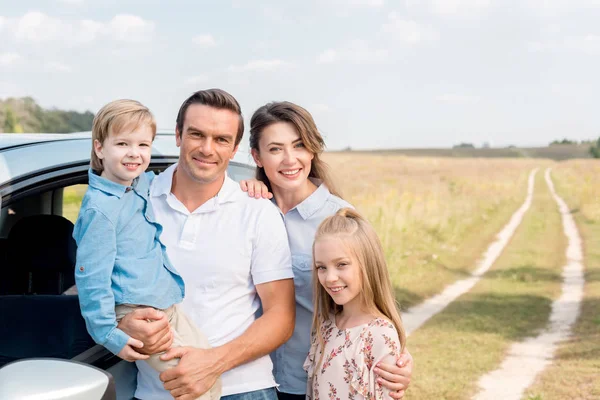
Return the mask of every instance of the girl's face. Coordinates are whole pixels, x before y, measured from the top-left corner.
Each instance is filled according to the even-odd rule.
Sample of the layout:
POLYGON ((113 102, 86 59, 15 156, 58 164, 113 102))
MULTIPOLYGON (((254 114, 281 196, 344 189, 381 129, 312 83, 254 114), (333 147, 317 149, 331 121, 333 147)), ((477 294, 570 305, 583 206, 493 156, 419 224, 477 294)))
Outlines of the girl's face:
POLYGON ((318 278, 320 283, 331 297, 337 305, 348 307, 360 304, 362 285, 360 273, 360 266, 358 261, 341 239, 330 236, 325 236, 315 241, 314 248, 314 257, 318 278))
POLYGON ((252 148, 252 154, 258 166, 264 168, 266 174, 272 186, 285 190, 294 190, 302 187, 306 184, 311 168, 311 162, 314 157, 313 154, 306 149, 298 133, 292 124, 285 122, 278 122, 268 126, 262 131, 259 143, 259 152, 252 148))

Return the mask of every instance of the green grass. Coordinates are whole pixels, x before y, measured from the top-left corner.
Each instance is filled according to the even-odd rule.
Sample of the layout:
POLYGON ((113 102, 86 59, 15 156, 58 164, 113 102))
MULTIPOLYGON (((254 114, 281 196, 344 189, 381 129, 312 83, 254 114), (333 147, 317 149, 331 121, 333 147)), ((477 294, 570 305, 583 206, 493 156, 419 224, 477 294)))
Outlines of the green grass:
POLYGON ((533 203, 506 249, 492 268, 472 290, 459 298, 408 338, 408 347, 417 362, 408 394, 410 399, 469 399, 476 393, 478 380, 481 375, 498 367, 511 343, 537 334, 546 326, 551 309, 551 302, 560 295, 561 268, 564 263, 564 251, 566 244, 557 207, 543 179, 543 173, 538 173, 533 203))
MULTIPOLYGON (((571 338, 564 343, 560 345, 552 365, 539 375, 534 383, 527 391, 524 399, 535 398, 542 400, 585 400, 600 399, 600 221, 590 220, 577 211, 574 216, 584 243, 585 285, 581 313, 574 327, 571 338)), ((557 188, 559 195, 568 197, 566 182, 557 182, 557 188)))

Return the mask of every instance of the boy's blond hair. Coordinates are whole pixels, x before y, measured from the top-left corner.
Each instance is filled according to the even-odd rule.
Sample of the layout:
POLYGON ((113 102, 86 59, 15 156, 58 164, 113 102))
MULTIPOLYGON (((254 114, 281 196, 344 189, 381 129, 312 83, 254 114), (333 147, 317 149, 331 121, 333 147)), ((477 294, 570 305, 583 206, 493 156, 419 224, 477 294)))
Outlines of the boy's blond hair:
POLYGON ((138 101, 126 99, 119 99, 111 102, 102 107, 93 119, 92 136, 91 168, 98 173, 103 171, 103 167, 102 160, 98 158, 95 152, 94 144, 97 139, 102 145, 111 133, 117 133, 125 129, 129 129, 133 130, 143 125, 149 125, 153 132, 153 141, 156 134, 156 121, 149 109, 138 101))

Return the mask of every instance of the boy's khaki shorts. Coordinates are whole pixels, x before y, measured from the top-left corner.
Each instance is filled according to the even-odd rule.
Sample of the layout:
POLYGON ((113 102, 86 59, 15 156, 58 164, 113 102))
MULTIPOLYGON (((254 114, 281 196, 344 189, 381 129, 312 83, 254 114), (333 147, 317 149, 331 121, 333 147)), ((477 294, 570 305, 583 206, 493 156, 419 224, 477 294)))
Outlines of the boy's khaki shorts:
MULTIPOLYGON (((187 346, 206 349, 211 348, 206 337, 187 316, 181 309, 180 304, 176 304, 166 309, 162 310, 167 316, 171 327, 174 332, 174 338, 172 347, 187 346)), ((173 359, 168 361, 164 361, 159 358, 165 352, 161 352, 150 356, 145 362, 157 371, 162 372, 174 367, 178 364, 179 359, 173 359)), ((219 378, 208 392, 207 392, 196 400, 216 400, 220 399, 221 391, 221 380, 219 378)), ((126 304, 122 304, 115 307, 117 323, 126 315, 138 308, 144 308, 147 306, 126 304)))

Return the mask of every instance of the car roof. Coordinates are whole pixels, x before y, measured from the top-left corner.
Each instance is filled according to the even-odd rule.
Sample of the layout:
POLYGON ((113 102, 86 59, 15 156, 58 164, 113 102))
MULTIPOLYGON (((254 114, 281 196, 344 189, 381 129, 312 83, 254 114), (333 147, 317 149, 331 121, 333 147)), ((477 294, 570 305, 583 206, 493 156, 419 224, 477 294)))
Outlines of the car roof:
MULTIPOLYGON (((57 166, 76 163, 89 163, 91 152, 91 132, 80 132, 69 134, 0 134, 0 185, 18 177, 57 166)), ((176 160, 179 156, 179 149, 176 145, 174 132, 158 132, 153 144, 152 155, 172 158, 176 160)), ((249 152, 238 151, 232 161, 254 167, 255 165, 249 152)))

